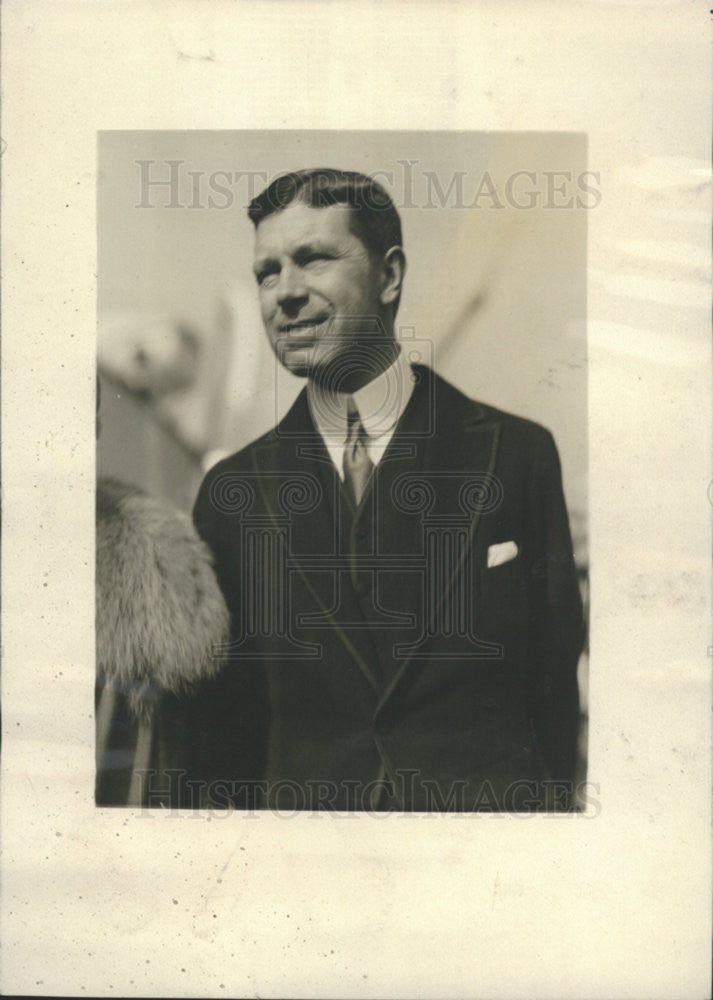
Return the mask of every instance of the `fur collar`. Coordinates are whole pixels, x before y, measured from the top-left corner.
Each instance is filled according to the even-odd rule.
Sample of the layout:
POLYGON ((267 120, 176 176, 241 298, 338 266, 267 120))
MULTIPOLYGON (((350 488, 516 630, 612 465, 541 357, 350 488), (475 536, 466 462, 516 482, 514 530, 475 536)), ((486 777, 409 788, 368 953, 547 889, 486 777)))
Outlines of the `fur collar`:
POLYGON ((99 479, 97 486, 96 566, 96 638, 97 670, 99 678, 114 685, 127 699, 131 709, 138 718, 149 719, 159 697, 165 693, 180 695, 198 682, 216 675, 223 664, 214 647, 229 640, 229 615, 213 571, 210 552, 197 535, 189 517, 166 503, 114 479, 99 479))

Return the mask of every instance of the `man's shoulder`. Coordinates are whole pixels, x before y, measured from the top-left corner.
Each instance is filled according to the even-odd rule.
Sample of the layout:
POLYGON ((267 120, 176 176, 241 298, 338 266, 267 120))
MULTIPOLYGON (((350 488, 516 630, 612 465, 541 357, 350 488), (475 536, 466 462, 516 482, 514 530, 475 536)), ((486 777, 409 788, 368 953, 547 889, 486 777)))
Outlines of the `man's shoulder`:
POLYGON ((456 426, 462 426, 466 423, 486 423, 498 425, 501 436, 510 441, 520 441, 525 445, 535 446, 548 444, 552 439, 551 432, 541 424, 533 420, 513 413, 469 396, 444 378, 429 369, 427 377, 433 380, 435 392, 436 412, 439 419, 447 415, 456 426))
POLYGON ((222 510, 224 505, 215 498, 223 498, 232 505, 241 503, 240 496, 247 490, 251 493, 250 483, 258 471, 260 464, 255 457, 261 449, 278 440, 274 428, 242 448, 216 462, 206 471, 199 489, 194 512, 194 517, 199 509, 207 504, 209 509, 216 507, 222 510))
POLYGON ((196 507, 200 508, 208 500, 215 506, 215 497, 230 496, 234 502, 240 502, 240 497, 246 490, 251 494, 254 488, 252 484, 267 470, 284 467, 294 452, 294 438, 316 434, 309 418, 304 390, 299 395, 286 415, 272 428, 241 448, 212 465, 205 474, 199 490, 196 507))
POLYGON ((277 448, 289 441, 297 435, 315 433, 313 425, 310 423, 304 390, 297 398, 289 410, 277 424, 255 439, 213 465, 207 475, 219 475, 224 472, 237 471, 253 468, 256 457, 267 450, 277 448))
POLYGON ((248 468, 252 466, 254 454, 266 447, 279 442, 279 437, 277 433, 277 429, 273 427, 262 435, 215 463, 209 470, 207 474, 218 475, 223 472, 248 468))

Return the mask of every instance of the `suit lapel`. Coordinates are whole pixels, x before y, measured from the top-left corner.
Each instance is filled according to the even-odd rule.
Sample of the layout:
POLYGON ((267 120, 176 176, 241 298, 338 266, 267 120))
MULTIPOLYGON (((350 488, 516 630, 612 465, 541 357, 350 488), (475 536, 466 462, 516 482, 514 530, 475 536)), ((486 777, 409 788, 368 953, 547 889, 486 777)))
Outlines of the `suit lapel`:
POLYGON ((467 399, 432 372, 422 380, 429 399, 419 398, 420 415, 414 418, 414 428, 424 428, 424 408, 427 404, 434 418, 429 433, 422 437, 415 433, 416 464, 394 462, 379 485, 380 513, 384 540, 397 539, 396 548, 404 563, 412 556, 415 570, 400 574, 386 573, 378 596, 386 606, 401 610, 409 607, 415 611, 416 623, 407 633, 395 633, 388 652, 396 652, 377 712, 387 701, 412 663, 428 657, 429 638, 441 632, 444 609, 455 585, 462 585, 462 576, 471 570, 465 563, 471 559, 481 517, 497 499, 497 481, 494 476, 500 435, 500 421, 478 405, 467 399))
POLYGON ((304 390, 284 419, 262 443, 253 449, 253 463, 265 507, 274 525, 286 532, 289 570, 298 573, 313 600, 313 607, 301 609, 296 617, 298 628, 330 628, 375 691, 381 685, 373 668, 373 647, 363 628, 345 629, 344 624, 360 622, 359 607, 348 585, 349 563, 345 555, 340 554, 338 519, 340 482, 321 437, 312 422, 306 395, 304 390))
POLYGON ((371 485, 373 505, 368 556, 373 556, 378 569, 374 576, 374 602, 385 618, 391 616, 394 622, 373 631, 379 635, 375 642, 386 683, 394 671, 392 651, 395 646, 413 639, 418 629, 422 586, 420 559, 423 532, 420 515, 396 496, 402 483, 419 480, 428 447, 428 412, 427 401, 420 385, 415 391, 377 468, 371 485))

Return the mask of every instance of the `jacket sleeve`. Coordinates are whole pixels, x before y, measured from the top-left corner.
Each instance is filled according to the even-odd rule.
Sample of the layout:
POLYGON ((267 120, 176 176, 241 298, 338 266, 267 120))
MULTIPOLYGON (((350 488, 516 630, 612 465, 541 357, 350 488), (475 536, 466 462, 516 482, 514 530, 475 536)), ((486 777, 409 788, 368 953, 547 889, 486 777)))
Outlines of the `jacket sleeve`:
MULTIPOLYGON (((186 724, 195 752, 189 768, 189 777, 201 787, 200 805, 210 807, 233 806, 239 808, 260 805, 258 786, 264 770, 269 724, 269 706, 266 677, 263 662, 247 657, 245 644, 241 644, 240 656, 227 649, 221 672, 198 693, 186 724)), ((235 533, 240 531, 239 521, 222 512, 214 501, 212 487, 219 467, 208 473, 201 486, 194 506, 193 517, 196 530, 212 552, 215 572, 229 610, 231 645, 241 632, 241 600, 240 545, 235 533)))
POLYGON ((575 780, 579 723, 579 700, 577 668, 584 635, 581 598, 578 584, 567 512, 562 488, 560 462, 554 441, 550 433, 538 427, 538 436, 532 451, 533 464, 531 475, 528 534, 531 548, 528 575, 530 618, 529 624, 528 691, 531 717, 535 735, 553 780, 571 783, 575 780))
POLYGON ((210 549, 218 582, 230 612, 233 635, 240 626, 241 581, 240 576, 240 519, 229 513, 224 501, 230 501, 230 482, 233 474, 237 483, 241 477, 220 463, 207 473, 199 489, 193 508, 193 520, 197 533, 210 549), (224 485, 221 480, 229 485, 224 485))

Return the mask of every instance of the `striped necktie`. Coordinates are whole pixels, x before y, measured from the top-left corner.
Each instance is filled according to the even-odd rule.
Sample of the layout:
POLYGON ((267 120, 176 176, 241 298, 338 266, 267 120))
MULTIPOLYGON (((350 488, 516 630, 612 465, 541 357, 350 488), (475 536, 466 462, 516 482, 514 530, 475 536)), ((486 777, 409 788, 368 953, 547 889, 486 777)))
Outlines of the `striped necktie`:
POLYGON ((343 456, 344 485, 355 508, 359 505, 374 467, 374 465, 369 456, 366 441, 368 436, 355 408, 348 411, 347 435, 343 456))

